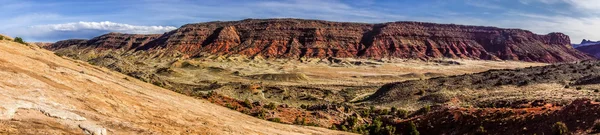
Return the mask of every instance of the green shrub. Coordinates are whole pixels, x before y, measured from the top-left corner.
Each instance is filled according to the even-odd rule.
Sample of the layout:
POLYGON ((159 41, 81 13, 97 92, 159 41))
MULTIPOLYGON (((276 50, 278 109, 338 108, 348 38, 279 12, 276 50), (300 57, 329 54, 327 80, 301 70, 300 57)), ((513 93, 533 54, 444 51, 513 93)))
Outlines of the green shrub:
POLYGON ((486 134, 487 131, 485 130, 483 126, 481 126, 476 130, 475 134, 478 135, 482 135, 486 134))
POLYGON ((353 128, 353 132, 361 134, 368 134, 368 125, 363 125, 353 128))
POLYGON ((319 125, 313 122, 310 122, 305 125, 307 126, 312 126, 319 127, 319 125))
POLYGON ((303 109, 307 109, 309 107, 306 105, 302 104, 300 107, 303 109))
MULTIPOLYGON (((53 53, 57 56, 61 57, 65 55, 62 54, 57 52, 53 53)), ((2 40, 1 38, 0 40, 2 40)), ((0 37, 1 37, 1 36, 0 35, 0 37)))
POLYGON ((420 90, 415 94, 418 95, 423 95, 427 92, 424 90, 420 90))
POLYGON ((342 131, 349 131, 348 128, 344 125, 342 125, 341 128, 342 131))
POLYGON ((369 110, 364 109, 366 110, 361 110, 359 111, 359 115, 364 117, 369 115, 370 114, 369 110))
POLYGON ((266 108, 270 110, 274 110, 278 107, 273 103, 272 102, 266 105, 264 105, 264 108, 266 108))
POLYGON ((23 44, 28 44, 20 37, 15 37, 14 39, 14 43, 15 42, 23 44))
POLYGON ((243 103, 245 107, 247 107, 251 109, 253 108, 253 104, 247 99, 245 99, 243 103))
POLYGON ((377 118, 373 120, 370 127, 369 128, 369 134, 376 135, 381 134, 383 122, 379 119, 377 118))
POLYGON ((354 127, 358 124, 358 118, 354 116, 350 116, 352 117, 347 118, 346 122, 348 123, 349 127, 353 128, 354 127))
POLYGON ((4 40, 5 39, 4 36, 0 36, 0 40, 4 40))
POLYGON ((306 125, 306 119, 304 118, 300 119, 298 116, 295 120, 294 124, 299 125, 306 125))
POLYGON ((592 133, 600 133, 600 122, 596 122, 596 124, 595 122, 592 128, 592 133))
POLYGON ((388 125, 389 126, 385 126, 384 131, 381 131, 386 135, 394 135, 396 131, 396 128, 394 126, 388 125))
POLYGON ((261 119, 265 119, 266 115, 267 115, 267 111, 263 109, 262 109, 254 115, 256 116, 256 117, 261 119))
POLYGON ((416 125, 411 121, 412 122, 408 122, 407 125, 407 127, 405 132, 407 132, 404 134, 411 135, 418 135, 420 134, 418 130, 417 129, 416 125))
POLYGON ((402 110, 398 110, 396 113, 397 116, 401 118, 405 118, 408 117, 408 111, 404 110, 400 109, 402 110))
POLYGON ((420 109, 415 113, 420 114, 426 114, 430 112, 431 110, 431 106, 430 105, 426 105, 422 108, 420 109))
POLYGON ((226 107, 233 110, 237 110, 237 107, 232 105, 228 103, 224 105, 226 106, 224 107, 226 107))
POLYGON ((380 111, 380 114, 383 115, 388 115, 389 113, 390 112, 386 109, 384 109, 380 111))
POLYGON ((568 129, 566 125, 567 124, 565 124, 562 122, 556 122, 552 127, 553 134, 558 135, 564 135, 568 133, 568 129))
POLYGON ((281 119, 279 118, 270 118, 267 120, 274 122, 281 123, 281 119))
POLYGON ((206 94, 207 98, 212 96, 216 93, 214 91, 210 91, 206 94))

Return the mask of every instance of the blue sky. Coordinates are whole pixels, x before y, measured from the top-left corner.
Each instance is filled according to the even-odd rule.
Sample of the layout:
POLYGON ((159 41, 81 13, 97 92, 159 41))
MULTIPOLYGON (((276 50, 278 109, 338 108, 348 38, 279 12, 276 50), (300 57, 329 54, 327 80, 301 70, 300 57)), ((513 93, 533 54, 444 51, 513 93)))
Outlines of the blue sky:
POLYGON ((103 1, 99 0, 0 0, 0 33, 12 36, 19 36, 29 41, 54 41, 72 38, 89 38, 109 32, 136 33, 142 34, 155 33, 163 33, 188 23, 239 20, 249 18, 294 18, 317 19, 336 21, 377 23, 395 21, 423 21, 427 22, 493 26, 507 28, 519 28, 529 30, 539 34, 545 34, 551 32, 562 32, 570 36, 573 43, 578 43, 583 39, 600 40, 600 0, 107 0, 103 1))

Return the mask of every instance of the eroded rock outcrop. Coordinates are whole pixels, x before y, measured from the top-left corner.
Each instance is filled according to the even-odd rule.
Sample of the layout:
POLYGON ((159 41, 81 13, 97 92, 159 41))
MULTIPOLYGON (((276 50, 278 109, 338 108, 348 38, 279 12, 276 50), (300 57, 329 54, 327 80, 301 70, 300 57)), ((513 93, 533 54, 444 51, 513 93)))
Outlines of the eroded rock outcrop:
POLYGON ((445 57, 450 58, 462 58, 492 60, 512 60, 546 62, 565 62, 589 59, 593 58, 570 47, 570 40, 568 36, 560 33, 552 33, 545 35, 538 35, 529 31, 516 29, 504 29, 492 27, 471 26, 414 22, 394 22, 377 24, 333 22, 314 20, 288 19, 247 19, 239 21, 198 23, 185 25, 180 28, 162 35, 137 35, 110 33, 85 42, 69 40, 58 42, 46 48, 55 50, 71 46, 87 46, 102 49, 120 49, 168 52, 176 52, 181 53, 188 57, 194 57, 206 55, 236 55, 259 56, 270 58, 293 58, 310 57, 315 58, 338 57, 353 57, 378 59, 383 58, 406 58, 425 59, 445 57))

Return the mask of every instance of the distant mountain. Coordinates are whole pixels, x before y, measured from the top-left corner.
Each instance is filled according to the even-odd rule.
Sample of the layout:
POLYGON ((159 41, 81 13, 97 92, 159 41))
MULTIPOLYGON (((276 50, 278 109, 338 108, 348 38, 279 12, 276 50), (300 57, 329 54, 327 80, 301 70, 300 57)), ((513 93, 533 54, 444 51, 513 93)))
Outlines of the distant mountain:
POLYGON ((594 41, 583 39, 581 43, 582 44, 573 44, 573 47, 578 50, 582 52, 586 53, 593 56, 597 58, 600 58, 600 41, 594 41))
POLYGON ((596 45, 600 45, 600 41, 594 41, 583 39, 581 43, 579 44, 573 44, 573 47, 576 48, 584 46, 596 45))
POLYGON ((98 50, 115 49, 128 50, 122 52, 145 51, 164 53, 183 54, 182 57, 199 57, 209 55, 233 55, 260 56, 270 58, 291 58, 296 59, 305 57, 312 58, 343 57, 368 58, 372 59, 393 58, 425 59, 442 58, 460 58, 490 60, 511 60, 545 62, 566 62, 583 60, 593 58, 570 47, 570 40, 568 36, 561 33, 552 33, 545 35, 538 35, 526 30, 514 29, 505 29, 493 27, 473 26, 416 22, 395 22, 376 24, 336 22, 313 20, 291 19, 247 19, 239 21, 198 23, 185 25, 177 29, 162 35, 139 35, 112 33, 89 40, 68 40, 58 42, 45 48, 52 50, 57 50, 70 47, 89 50, 90 48, 98 50))

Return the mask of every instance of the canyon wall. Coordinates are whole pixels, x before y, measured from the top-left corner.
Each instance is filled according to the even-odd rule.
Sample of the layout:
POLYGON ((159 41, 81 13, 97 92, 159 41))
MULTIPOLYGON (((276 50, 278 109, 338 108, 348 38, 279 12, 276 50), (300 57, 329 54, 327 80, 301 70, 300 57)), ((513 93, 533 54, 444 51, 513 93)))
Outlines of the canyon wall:
POLYGON ((313 20, 289 19, 247 19, 242 21, 214 22, 188 24, 162 35, 142 35, 111 33, 88 40, 72 40, 60 41, 46 48, 56 50, 73 46, 80 48, 95 48, 99 50, 112 49, 120 49, 140 51, 178 52, 187 57, 199 57, 207 55, 233 55, 260 56, 270 58, 300 58, 304 57, 313 58, 342 57, 369 58, 373 59, 392 58, 428 59, 437 58, 460 58, 490 60, 511 60, 545 62, 566 62, 592 59, 592 57, 576 50, 571 47, 569 37, 561 33, 550 33, 546 35, 538 35, 529 31, 517 29, 504 29, 492 27, 472 26, 415 22, 394 22, 378 24, 336 22, 313 20))

